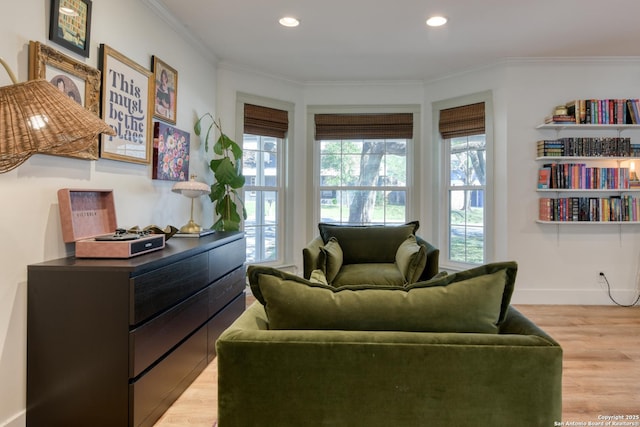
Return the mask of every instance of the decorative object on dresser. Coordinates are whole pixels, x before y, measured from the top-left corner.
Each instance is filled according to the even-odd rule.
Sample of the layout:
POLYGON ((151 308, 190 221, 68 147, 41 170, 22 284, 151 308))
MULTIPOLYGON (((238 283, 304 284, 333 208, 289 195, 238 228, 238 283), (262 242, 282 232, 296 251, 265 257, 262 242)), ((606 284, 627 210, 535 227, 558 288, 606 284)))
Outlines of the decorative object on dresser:
POLYGON ((62 258, 28 266, 27 305, 27 400, 26 425, 30 427, 61 427, 76 426, 109 427, 120 426, 151 427, 164 412, 216 356, 215 343, 219 336, 245 309, 245 240, 242 232, 219 232, 200 239, 176 239, 163 250, 128 259, 94 259, 62 258))
POLYGON ((204 183, 195 180, 195 175, 192 175, 190 180, 178 182, 173 186, 172 191, 180 194, 191 199, 190 219, 188 223, 180 228, 179 232, 185 234, 198 234, 203 231, 202 227, 194 221, 193 217, 194 199, 210 193, 210 189, 208 185, 204 183))
POLYGON ((47 81, 42 79, 19 83, 7 63, 0 57, 0 62, 7 72, 13 84, 0 87, 0 173, 7 172, 22 164, 32 155, 38 153, 47 153, 54 149, 57 154, 72 154, 87 149, 101 133, 113 135, 113 130, 103 121, 61 92, 47 81))
POLYGON ((113 190, 59 189, 58 193, 59 209, 63 238, 66 244, 75 242, 75 257, 80 258, 128 258, 164 248, 165 244, 165 234, 148 234, 128 233, 123 229, 118 229, 113 194, 113 190))

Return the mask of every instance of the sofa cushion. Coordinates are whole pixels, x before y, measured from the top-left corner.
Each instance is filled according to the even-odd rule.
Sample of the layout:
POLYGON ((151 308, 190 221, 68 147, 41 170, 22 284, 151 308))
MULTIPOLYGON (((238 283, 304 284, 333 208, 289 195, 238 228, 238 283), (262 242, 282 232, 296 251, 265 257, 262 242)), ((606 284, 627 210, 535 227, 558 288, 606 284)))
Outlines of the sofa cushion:
POLYGON ((343 265, 339 273, 330 284, 334 287, 338 287, 350 285, 358 285, 393 286, 404 286, 405 283, 403 275, 394 263, 362 263, 358 264, 349 264, 343 265))
POLYGON ((394 263, 396 252, 401 243, 416 232, 419 227, 419 221, 403 224, 405 225, 389 226, 372 225, 364 226, 347 226, 335 224, 323 223, 318 224, 320 235, 326 244, 332 236, 339 241, 344 253, 344 264, 387 262, 394 263))
POLYGON ((398 269, 403 275, 405 283, 413 283, 417 281, 425 267, 427 258, 426 251, 426 247, 417 243, 415 235, 411 235, 400 245, 396 253, 395 260, 398 269))
POLYGON ((506 267, 490 273, 475 276, 446 284, 435 284, 431 281, 417 283, 407 287, 394 287, 363 285, 343 286, 338 288, 310 282, 297 276, 267 267, 249 266, 248 271, 251 288, 258 300, 264 304, 271 329, 348 330, 376 330, 422 332, 448 332, 497 333, 503 295, 510 277, 506 267))
POLYGON ((320 247, 319 262, 319 267, 325 275, 327 281, 330 285, 343 266, 343 252, 339 243, 335 237, 331 237, 325 245, 320 247))
POLYGON ((454 283, 461 281, 466 281, 474 278, 483 276, 504 270, 506 273, 506 281, 502 298, 498 325, 502 324, 506 318, 514 288, 517 272, 517 263, 513 261, 499 262, 486 264, 470 269, 442 276, 436 276, 428 281, 407 285, 406 288, 410 289, 414 287, 433 286, 449 286, 454 283))

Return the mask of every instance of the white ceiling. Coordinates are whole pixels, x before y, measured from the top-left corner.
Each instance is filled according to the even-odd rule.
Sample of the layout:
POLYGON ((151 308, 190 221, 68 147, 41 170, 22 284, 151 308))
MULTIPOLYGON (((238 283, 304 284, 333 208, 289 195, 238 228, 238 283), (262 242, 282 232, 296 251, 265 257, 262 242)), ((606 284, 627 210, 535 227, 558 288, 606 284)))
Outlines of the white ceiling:
POLYGON ((493 63, 508 58, 573 57, 617 57, 640 56, 640 0, 320 0, 146 0, 150 5, 178 22, 177 26, 199 39, 221 63, 297 81, 427 80, 493 63), (450 21, 444 28, 426 28, 425 21, 431 14, 444 14, 450 21), (291 29, 281 27, 277 20, 283 15, 293 15, 301 20, 301 26, 291 29))

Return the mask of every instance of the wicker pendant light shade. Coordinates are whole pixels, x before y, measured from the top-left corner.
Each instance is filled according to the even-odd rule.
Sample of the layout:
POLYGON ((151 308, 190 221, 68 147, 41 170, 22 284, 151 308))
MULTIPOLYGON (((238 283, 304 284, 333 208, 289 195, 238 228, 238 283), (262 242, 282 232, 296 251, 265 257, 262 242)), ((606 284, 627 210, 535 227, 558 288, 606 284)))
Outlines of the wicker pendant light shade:
POLYGON ((115 135, 113 129, 104 121, 69 98, 46 80, 33 80, 22 83, 16 83, 12 74, 3 62, 15 84, 0 88, 0 174, 9 171, 23 163, 33 154, 39 153, 58 154, 72 154, 86 149, 93 143, 100 133, 115 135))

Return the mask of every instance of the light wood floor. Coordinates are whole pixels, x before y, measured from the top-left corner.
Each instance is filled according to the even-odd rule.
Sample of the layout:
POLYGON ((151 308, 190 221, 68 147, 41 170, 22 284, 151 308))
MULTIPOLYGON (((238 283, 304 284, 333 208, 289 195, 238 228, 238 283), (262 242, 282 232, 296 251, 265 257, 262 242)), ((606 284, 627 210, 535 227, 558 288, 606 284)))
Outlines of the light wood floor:
MULTIPOLYGON (((640 415, 640 307, 627 308, 611 306, 517 305, 518 309, 558 341, 564 350, 563 394, 563 421, 597 422, 600 415, 640 415)), ((215 423, 217 412, 217 367, 215 359, 153 427, 211 427, 215 423)))

